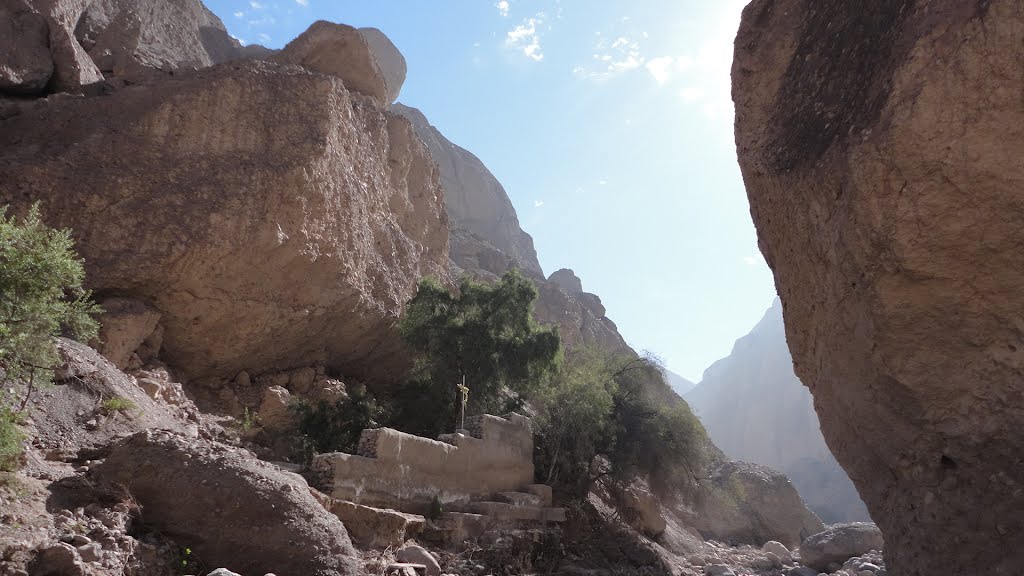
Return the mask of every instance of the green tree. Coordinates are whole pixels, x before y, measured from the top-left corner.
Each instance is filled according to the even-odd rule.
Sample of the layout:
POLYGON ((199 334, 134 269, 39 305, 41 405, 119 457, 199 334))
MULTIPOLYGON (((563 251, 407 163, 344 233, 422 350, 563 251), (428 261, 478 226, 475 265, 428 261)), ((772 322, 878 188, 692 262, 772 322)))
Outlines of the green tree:
POLYGON ((464 378, 469 390, 467 414, 487 412, 499 413, 518 408, 523 398, 535 393, 557 367, 561 356, 560 340, 556 328, 540 328, 532 318, 533 305, 538 295, 534 284, 515 270, 505 273, 498 283, 484 284, 463 278, 456 295, 431 279, 423 280, 398 325, 406 343, 416 355, 410 381, 394 395, 394 421, 408 432, 432 436, 455 427, 461 401, 458 386, 464 378))
POLYGON ((29 386, 19 411, 25 407, 34 384, 51 382, 53 369, 59 361, 53 338, 63 332, 80 340, 96 337, 98 325, 92 316, 100 310, 91 300, 91 294, 82 288, 84 273, 82 261, 76 257, 70 231, 52 229, 42 224, 37 203, 19 224, 14 217, 8 217, 6 207, 0 209, 0 364, 5 382, 24 382, 29 386))
POLYGON ((339 451, 355 454, 361 434, 364 429, 379 427, 383 416, 383 410, 363 385, 351 385, 346 396, 334 403, 324 402, 314 405, 303 402, 297 402, 291 407, 297 412, 299 433, 305 438, 315 453, 323 453, 339 451))
POLYGON ((622 489, 638 477, 647 479, 654 490, 662 494, 684 490, 694 485, 704 461, 705 431, 686 404, 671 392, 657 363, 649 359, 626 353, 610 354, 592 350, 579 350, 568 354, 552 386, 536 399, 537 459, 538 481, 555 485, 570 496, 584 497, 598 479, 611 489, 622 489))

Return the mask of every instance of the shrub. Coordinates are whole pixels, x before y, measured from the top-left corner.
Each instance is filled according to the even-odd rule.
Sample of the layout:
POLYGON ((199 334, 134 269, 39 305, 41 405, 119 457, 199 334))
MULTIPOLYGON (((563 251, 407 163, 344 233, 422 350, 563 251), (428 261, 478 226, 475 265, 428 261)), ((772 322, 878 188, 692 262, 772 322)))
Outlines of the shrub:
POLYGON ((550 390, 536 398, 537 458, 538 481, 552 484, 571 497, 583 498, 596 480, 602 480, 611 489, 622 489, 638 477, 646 478, 655 492, 665 494, 693 487, 704 461, 705 430, 684 402, 670 393, 659 366, 651 359, 624 354, 609 354, 591 350, 581 350, 568 355, 550 390))
POLYGON ((379 427, 384 412, 375 399, 363 386, 350 386, 346 397, 334 403, 323 402, 313 405, 299 400, 292 405, 298 416, 298 428, 312 452, 321 453, 340 451, 350 453, 356 452, 361 434, 364 429, 379 427))
POLYGON ((127 398, 117 396, 104 400, 101 404, 101 409, 106 413, 123 412, 127 412, 135 408, 136 406, 134 402, 127 398))
POLYGON ((100 311, 92 302, 90 293, 82 288, 84 273, 82 262, 75 256, 70 231, 49 229, 41 221, 37 204, 33 206, 20 224, 7 215, 6 208, 0 208, 0 320, 0 365, 7 381, 22 381, 28 383, 28 391, 19 410, 24 408, 35 383, 52 381, 52 371, 58 360, 53 338, 63 332, 80 339, 88 339, 96 336, 99 326, 92 316, 100 311))
POLYGON ((23 450, 24 435, 18 427, 20 420, 18 415, 0 398, 0 472, 10 472, 17 469, 23 450))
POLYGON ((462 279, 457 296, 433 280, 423 280, 398 325, 404 340, 416 355, 409 383, 398 391, 394 399, 396 425, 409 432, 430 436, 455 429, 461 402, 458 386, 464 379, 469 389, 467 414, 502 413, 519 408, 524 397, 534 393, 557 367, 561 354, 560 342, 556 328, 540 328, 532 318, 532 309, 538 293, 531 281, 515 270, 505 273, 499 282, 489 285, 462 279))

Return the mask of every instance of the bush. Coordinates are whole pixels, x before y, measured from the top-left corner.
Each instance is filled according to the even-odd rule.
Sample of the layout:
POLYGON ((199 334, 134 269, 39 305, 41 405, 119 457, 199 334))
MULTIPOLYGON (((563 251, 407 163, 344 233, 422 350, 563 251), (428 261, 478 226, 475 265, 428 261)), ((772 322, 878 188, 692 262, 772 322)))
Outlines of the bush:
POLYGON ((533 319, 532 311, 537 292, 531 281, 516 271, 509 271, 496 283, 488 285, 465 279, 461 281, 458 295, 454 295, 435 281, 424 279, 398 325, 404 340, 416 355, 409 383, 398 391, 394 397, 395 425, 408 432, 432 437, 456 427, 462 400, 458 388, 464 378, 469 391, 467 414, 492 413, 501 414, 521 407, 523 398, 535 393, 557 367, 561 356, 560 340, 556 328, 540 328, 533 319))
POLYGON ((23 409, 34 383, 51 381, 53 369, 59 361, 53 338, 64 332, 75 338, 86 340, 96 336, 99 326, 92 316, 100 311, 91 301, 89 292, 83 289, 84 271, 82 263, 75 255, 70 231, 49 229, 41 221, 37 203, 19 225, 13 217, 7 217, 6 208, 0 208, 0 335, 0 367, 4 372, 6 381, 24 381, 30 386, 22 405, 23 409))
POLYGON ((134 402, 127 398, 117 396, 119 397, 113 397, 103 401, 101 404, 101 409, 106 413, 123 412, 127 412, 135 408, 136 406, 134 402))
POLYGON ((0 472, 10 472, 15 470, 19 467, 19 463, 23 450, 24 435, 18 427, 20 420, 17 414, 8 406, 2 402, 0 397, 0 472))
POLYGON ((357 451, 359 439, 364 429, 379 427, 384 412, 370 393, 362 386, 350 386, 347 397, 334 403, 322 402, 314 406, 302 401, 295 402, 292 406, 298 416, 298 428, 300 433, 306 440, 310 448, 316 453, 341 452, 353 453, 357 451))
POLYGON ((659 367, 654 361, 625 354, 611 355, 592 350, 582 350, 568 355, 550 390, 537 397, 537 481, 551 484, 572 497, 583 498, 596 480, 603 480, 610 489, 622 489, 637 477, 646 478, 655 492, 665 494, 693 487, 704 461, 705 430, 684 402, 671 394, 659 367))

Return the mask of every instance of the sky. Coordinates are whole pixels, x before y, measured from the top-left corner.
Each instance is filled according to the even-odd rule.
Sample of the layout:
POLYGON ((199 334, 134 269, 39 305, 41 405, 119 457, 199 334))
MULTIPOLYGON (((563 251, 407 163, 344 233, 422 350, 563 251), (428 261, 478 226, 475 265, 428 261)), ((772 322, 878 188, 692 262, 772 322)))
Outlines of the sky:
POLYGON ((403 53, 410 69, 398 101, 417 108, 450 140, 476 154, 503 184, 517 210, 523 229, 533 236, 544 273, 571 267, 581 279, 585 290, 599 295, 620 332, 636 350, 653 352, 672 370, 697 383, 708 365, 729 354, 735 340, 749 332, 770 306, 775 294, 772 275, 759 252, 735 152, 729 75, 733 40, 745 0, 433 0, 206 0, 234 37, 278 49, 319 19, 381 29, 403 53))

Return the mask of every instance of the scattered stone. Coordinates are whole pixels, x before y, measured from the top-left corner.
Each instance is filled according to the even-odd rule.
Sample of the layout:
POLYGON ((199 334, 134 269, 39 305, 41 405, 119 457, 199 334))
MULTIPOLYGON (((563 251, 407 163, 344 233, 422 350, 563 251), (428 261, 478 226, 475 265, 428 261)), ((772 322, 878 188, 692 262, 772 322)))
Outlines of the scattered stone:
POLYGON ((721 564, 711 564, 703 566, 705 576, 735 576, 735 574, 728 566, 721 564))
POLYGON ((98 543, 90 543, 78 547, 77 550, 83 561, 88 562, 96 562, 101 560, 103 556, 103 551, 101 547, 98 543))
POLYGON ((835 525, 824 531, 808 537, 800 546, 801 561, 806 565, 822 570, 835 563, 836 567, 827 571, 834 572, 842 567, 841 563, 852 557, 883 548, 884 543, 882 534, 875 524, 867 523, 850 523, 835 525))
POLYGON ((58 543, 43 549, 39 553, 33 565, 32 573, 45 574, 58 574, 62 576, 84 576, 84 571, 75 548, 65 543, 58 543))
POLYGON ((763 551, 772 553, 781 560, 784 564, 792 564, 793 560, 790 550, 784 545, 776 541, 767 541, 762 547, 763 551))
POLYGON ((425 576, 440 576, 441 572, 438 562, 427 550, 417 545, 407 545, 399 549, 395 558, 401 562, 416 564, 421 564, 425 566, 425 576))
POLYGON ((818 576, 819 572, 818 570, 811 568, 807 566, 798 566, 791 569, 787 572, 787 576, 818 576))

